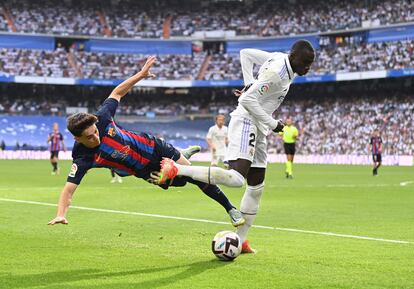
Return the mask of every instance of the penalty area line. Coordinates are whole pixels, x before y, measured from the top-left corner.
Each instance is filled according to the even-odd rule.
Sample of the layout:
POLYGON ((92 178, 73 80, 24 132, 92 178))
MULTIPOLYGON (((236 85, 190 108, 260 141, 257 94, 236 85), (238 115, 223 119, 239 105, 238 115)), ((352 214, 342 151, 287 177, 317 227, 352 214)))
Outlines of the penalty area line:
MULTIPOLYGON (((292 232, 299 233, 319 235, 354 239, 375 241, 382 242, 390 243, 407 244, 414 244, 414 242, 401 240, 396 240, 354 235, 333 233, 331 232, 323 232, 307 230, 288 228, 267 226, 255 225, 251 226, 258 229, 263 229, 272 230, 292 232)), ((158 218, 188 221, 207 223, 216 224, 223 224, 228 225, 228 222, 218 221, 203 219, 181 217, 155 214, 151 214, 138 212, 125 211, 108 209, 95 208, 79 206, 70 206, 71 209, 75 209, 89 211, 109 213, 117 214, 130 215, 158 218)), ((0 198, 0 201, 7 202, 27 204, 46 206, 57 207, 57 204, 33 201, 12 199, 0 198)))

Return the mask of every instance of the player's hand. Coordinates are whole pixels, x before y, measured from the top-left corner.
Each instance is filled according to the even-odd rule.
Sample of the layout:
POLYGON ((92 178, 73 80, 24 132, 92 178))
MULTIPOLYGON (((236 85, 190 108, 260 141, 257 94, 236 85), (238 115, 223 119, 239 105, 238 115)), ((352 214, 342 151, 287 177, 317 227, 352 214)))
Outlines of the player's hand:
POLYGON ((150 183, 155 185, 159 185, 160 172, 156 171, 154 171, 150 173, 150 179, 149 177, 146 181, 150 183))
POLYGON ((273 130, 273 132, 277 133, 282 132, 285 125, 285 124, 282 120, 278 119, 280 120, 277 120, 277 125, 273 130))
POLYGON ((150 69, 156 61, 157 60, 155 56, 151 56, 147 58, 146 62, 142 68, 140 72, 144 78, 153 78, 156 76, 150 72, 150 69))
POLYGON ((48 225, 63 224, 67 225, 68 223, 67 219, 64 217, 58 217, 60 216, 56 217, 49 222, 48 225))
POLYGON ((233 92, 236 97, 239 97, 252 86, 253 83, 251 83, 247 85, 241 90, 237 90, 239 89, 234 90, 234 92, 233 92))
POLYGON ((242 95, 243 91, 244 90, 241 90, 235 89, 234 92, 233 92, 236 97, 240 97, 242 95))

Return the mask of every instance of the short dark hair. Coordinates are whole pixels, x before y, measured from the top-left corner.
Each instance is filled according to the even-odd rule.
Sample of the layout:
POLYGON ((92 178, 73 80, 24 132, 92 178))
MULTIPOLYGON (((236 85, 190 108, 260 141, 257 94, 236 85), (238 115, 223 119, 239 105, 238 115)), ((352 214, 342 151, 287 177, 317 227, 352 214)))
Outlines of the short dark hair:
POLYGON ((302 39, 297 41, 292 45, 291 49, 291 53, 306 52, 304 51, 311 53, 315 53, 315 51, 312 45, 308 40, 302 39))
POLYGON ((67 118, 67 127, 70 132, 75 136, 80 137, 85 129, 86 129, 94 124, 98 121, 98 119, 95 115, 81 112, 79 113, 74 114, 67 118))

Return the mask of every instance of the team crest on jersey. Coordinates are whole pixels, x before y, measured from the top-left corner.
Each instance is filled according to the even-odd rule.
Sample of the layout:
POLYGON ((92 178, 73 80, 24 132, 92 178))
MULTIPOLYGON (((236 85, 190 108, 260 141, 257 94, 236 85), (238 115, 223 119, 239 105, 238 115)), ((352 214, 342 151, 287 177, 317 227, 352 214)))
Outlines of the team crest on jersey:
POLYGON ((76 173, 78 169, 78 168, 77 164, 73 163, 71 167, 70 174, 69 172, 69 177, 75 177, 76 173))
POLYGON ((254 148, 251 148, 249 151, 249 154, 252 158, 254 155, 254 148))
POLYGON ((109 127, 108 134, 109 135, 112 137, 114 137, 116 134, 116 132, 114 128, 112 126, 110 129, 109 127))
POLYGON ((268 91, 270 86, 268 85, 270 84, 263 84, 259 89, 259 93, 262 95, 268 91))

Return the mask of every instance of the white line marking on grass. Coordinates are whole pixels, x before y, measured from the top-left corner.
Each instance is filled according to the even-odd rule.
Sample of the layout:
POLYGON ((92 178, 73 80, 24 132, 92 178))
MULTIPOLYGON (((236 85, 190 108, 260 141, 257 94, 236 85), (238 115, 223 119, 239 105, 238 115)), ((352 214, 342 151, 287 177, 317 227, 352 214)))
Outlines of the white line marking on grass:
POLYGON ((414 183, 414 181, 405 181, 407 182, 402 182, 401 181, 400 186, 405 186, 409 184, 414 183))
MULTIPOLYGON (((299 233, 311 234, 338 237, 356 239, 375 241, 390 243, 407 244, 414 244, 414 242, 401 240, 395 240, 362 236, 344 234, 340 234, 328 232, 322 232, 289 228, 274 227, 268 226, 254 225, 251 227, 262 229, 285 231, 299 233)), ((69 208, 88 211, 101 212, 128 215, 132 215, 148 217, 189 221, 217 224, 223 224, 228 225, 228 222, 218 221, 203 219, 181 217, 164 215, 143 213, 137 212, 124 211, 108 209, 94 208, 78 206, 72 206, 69 208)), ((57 205, 52 203, 39 202, 35 201, 19 200, 14 199, 0 198, 0 201, 9 202, 28 204, 57 207, 57 205)))

